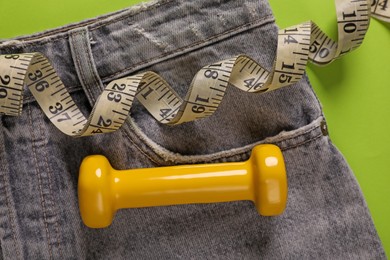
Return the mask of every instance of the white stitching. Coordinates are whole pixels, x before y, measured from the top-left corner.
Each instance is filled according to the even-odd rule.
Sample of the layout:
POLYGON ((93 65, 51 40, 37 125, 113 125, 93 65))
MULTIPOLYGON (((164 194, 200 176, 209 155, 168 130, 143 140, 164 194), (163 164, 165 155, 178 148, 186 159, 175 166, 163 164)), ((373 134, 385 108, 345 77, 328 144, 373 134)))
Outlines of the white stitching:
MULTIPOLYGON (((129 123, 133 131, 143 143, 152 149, 152 151, 165 161, 171 161, 177 163, 193 163, 210 161, 219 160, 222 158, 226 158, 246 153, 250 151, 255 145, 265 143, 278 143, 296 138, 312 131, 319 127, 320 122, 324 119, 321 115, 320 117, 313 121, 309 124, 295 130, 286 132, 282 132, 275 136, 266 138, 260 141, 241 147, 209 154, 201 155, 182 155, 171 151, 163 147, 156 143, 145 134, 138 126, 132 118, 129 119, 129 123)), ((282 150, 286 150, 300 145, 308 141, 307 139, 305 141, 290 147, 286 147, 282 150)), ((309 139, 316 139, 318 137, 314 136, 315 137, 309 139)))
MULTIPOLYGON (((53 201, 54 201, 53 195, 54 193, 52 189, 51 178, 52 172, 49 167, 48 158, 48 152, 45 150, 44 149, 45 155, 42 157, 44 157, 44 161, 47 172, 48 178, 48 185, 49 191, 53 201)), ((60 234, 59 229, 58 221, 55 221, 54 225, 56 230, 56 237, 55 239, 59 249, 62 255, 64 255, 60 246, 60 242, 59 235, 60 234)), ((38 124, 40 130, 41 136, 46 136, 43 131, 42 126, 42 124, 38 124)), ((53 209, 55 217, 56 216, 58 216, 58 214, 57 210, 54 210, 53 209)), ((53 206, 56 209, 57 209, 55 202, 53 206)))
MULTIPOLYGON (((3 180, 2 182, 4 185, 4 189, 7 206, 8 211, 6 212, 9 214, 7 214, 10 220, 12 237, 13 237, 15 250, 17 255, 18 259, 23 259, 19 250, 18 250, 16 234, 16 228, 15 224, 16 220, 11 212, 11 204, 9 191, 5 185, 10 182, 6 181, 6 177, 5 174, 0 174, 3 180)), ((7 172, 7 169, 5 169, 5 164, 2 164, 2 172, 7 172)))
POLYGON ((40 192, 40 197, 41 201, 42 211, 44 219, 45 230, 47 237, 47 243, 49 251, 50 259, 53 259, 52 250, 51 246, 49 242, 51 240, 50 237, 50 233, 48 229, 45 202, 45 197, 44 199, 43 193, 41 177, 39 170, 38 162, 36 150, 34 145, 35 143, 35 138, 32 120, 32 114, 31 110, 30 105, 27 106, 28 116, 29 120, 30 132, 32 136, 32 144, 31 144, 34 157, 35 165, 36 165, 35 169, 36 175, 38 179, 38 183, 40 192))

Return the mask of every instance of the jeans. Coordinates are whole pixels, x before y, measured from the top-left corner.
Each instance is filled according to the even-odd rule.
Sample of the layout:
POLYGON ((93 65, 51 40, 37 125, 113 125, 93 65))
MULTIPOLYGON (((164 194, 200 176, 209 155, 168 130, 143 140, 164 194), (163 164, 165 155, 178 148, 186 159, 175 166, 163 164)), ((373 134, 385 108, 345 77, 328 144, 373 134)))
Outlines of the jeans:
MULTIPOLYGON (((5 259, 253 259, 384 259, 385 255, 359 187, 348 165, 330 140, 321 107, 306 77, 300 83, 263 94, 252 94, 230 87, 217 113, 208 118, 176 126, 167 126, 156 122, 138 102, 133 105, 130 116, 123 127, 115 133, 82 138, 72 138, 63 134, 51 124, 27 90, 24 94, 24 111, 20 117, 0 116, 0 251, 5 259), (105 154, 115 169, 144 168, 179 164, 242 161, 248 159, 252 146, 263 143, 273 143, 280 147, 285 158, 289 185, 287 209, 280 217, 260 217, 251 201, 126 209, 118 211, 111 226, 104 229, 90 229, 83 225, 79 213, 77 195, 78 167, 85 156, 92 154, 105 154)), ((149 70, 159 73, 181 96, 185 95, 193 77, 201 67, 240 54, 248 54, 270 71, 276 54, 277 30, 269 4, 264 0, 161 0, 140 5, 108 15, 34 35, 22 37, 0 43, 0 53, 40 52, 48 57, 83 113, 87 114, 104 86, 113 79, 149 70)))

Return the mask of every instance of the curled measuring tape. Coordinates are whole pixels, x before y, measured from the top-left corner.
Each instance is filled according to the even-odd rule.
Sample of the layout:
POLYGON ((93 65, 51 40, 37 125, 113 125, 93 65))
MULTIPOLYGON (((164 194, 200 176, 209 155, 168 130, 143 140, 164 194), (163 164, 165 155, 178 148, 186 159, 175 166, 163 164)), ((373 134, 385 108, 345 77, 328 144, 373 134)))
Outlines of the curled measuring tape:
POLYGON ((0 55, 0 114, 15 116, 20 115, 22 110, 22 95, 24 86, 27 86, 44 112, 54 125, 65 134, 77 137, 111 132, 120 128, 129 114, 134 98, 138 99, 154 118, 164 124, 174 125, 210 116, 215 112, 222 100, 229 83, 244 91, 251 92, 266 92, 298 82, 303 76, 308 60, 319 65, 325 65, 337 58, 357 48, 362 42, 369 25, 370 15, 390 23, 390 8, 387 0, 335 0, 338 26, 338 42, 333 41, 314 23, 310 21, 284 29, 279 31, 277 53, 273 68, 270 72, 247 56, 241 55, 206 66, 199 70, 195 76, 184 100, 169 86, 167 82, 154 72, 146 72, 112 81, 105 88, 97 100, 88 119, 82 114, 48 60, 41 53, 31 53, 0 55))

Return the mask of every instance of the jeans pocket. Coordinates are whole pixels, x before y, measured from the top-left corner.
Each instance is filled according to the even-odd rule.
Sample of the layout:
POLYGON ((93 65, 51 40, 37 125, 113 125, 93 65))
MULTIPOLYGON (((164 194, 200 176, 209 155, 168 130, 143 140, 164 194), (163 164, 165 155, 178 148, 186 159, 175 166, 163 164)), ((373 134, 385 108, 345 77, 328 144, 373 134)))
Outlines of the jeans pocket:
MULTIPOLYGON (((295 130, 311 123, 322 115, 321 107, 312 89, 306 76, 301 81, 293 85, 262 94, 244 92, 229 84, 224 97, 216 112, 210 117, 174 126, 164 125, 153 119, 143 106, 136 100, 131 111, 131 117, 127 123, 128 133, 134 141, 147 153, 162 164, 176 162, 181 162, 176 155, 190 156, 195 155, 205 155, 238 148, 255 143, 285 131, 295 130)), ((184 98, 194 75, 202 67, 239 54, 244 53, 258 61, 267 68, 271 67, 275 54, 277 29, 274 23, 268 23, 244 32, 239 33, 221 41, 190 51, 183 51, 179 57, 168 59, 145 68, 141 71, 151 70, 159 74, 184 98)))

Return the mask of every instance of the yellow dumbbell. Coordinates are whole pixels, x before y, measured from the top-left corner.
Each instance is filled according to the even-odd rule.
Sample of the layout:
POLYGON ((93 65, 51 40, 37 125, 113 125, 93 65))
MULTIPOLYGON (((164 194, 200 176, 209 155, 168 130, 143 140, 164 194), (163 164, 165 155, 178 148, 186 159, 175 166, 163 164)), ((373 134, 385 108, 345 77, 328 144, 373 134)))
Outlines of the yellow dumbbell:
POLYGON ((250 200, 254 202, 259 213, 264 216, 273 216, 281 214, 285 209, 287 201, 287 178, 283 156, 279 148, 274 145, 266 144, 254 147, 249 160, 244 162, 235 162, 212 164, 190 165, 124 170, 116 170, 112 168, 109 162, 104 156, 98 155, 89 156, 84 159, 80 168, 78 187, 79 205, 82 219, 86 226, 93 228, 102 228, 110 225, 117 209, 197 203, 209 203, 245 200, 250 200))

